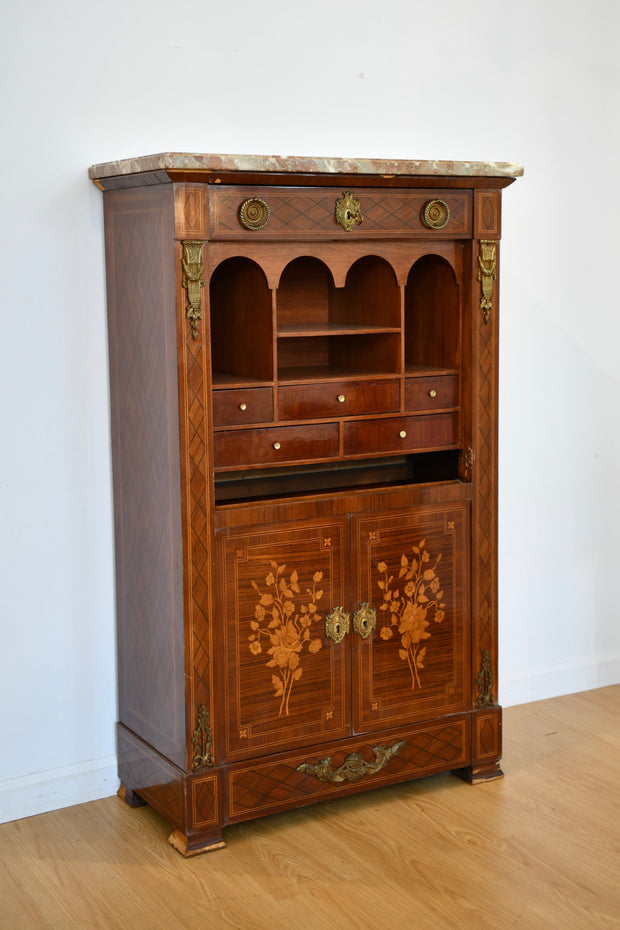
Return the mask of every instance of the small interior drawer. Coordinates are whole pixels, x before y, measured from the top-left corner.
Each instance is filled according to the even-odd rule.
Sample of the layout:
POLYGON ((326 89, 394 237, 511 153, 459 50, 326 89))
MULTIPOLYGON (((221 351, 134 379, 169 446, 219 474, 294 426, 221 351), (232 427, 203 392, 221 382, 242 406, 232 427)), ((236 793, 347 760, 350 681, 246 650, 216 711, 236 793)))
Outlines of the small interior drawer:
POLYGON ((246 468, 316 460, 335 457, 338 453, 339 435, 338 423, 327 423, 298 426, 271 427, 262 429, 246 429, 215 432, 214 437, 214 458, 215 468, 246 468))
POLYGON ((399 408, 399 382, 395 380, 379 380, 375 381, 349 381, 291 385, 278 388, 278 402, 279 418, 283 420, 301 420, 317 418, 396 412, 399 408))
POLYGON ((213 418, 215 427, 240 425, 264 422, 270 422, 273 418, 273 392, 271 387, 263 388, 213 390, 213 418))
POLYGON ((434 449, 456 445, 458 441, 458 413, 447 413, 445 414, 402 417, 392 417, 380 419, 347 422, 343 424, 344 455, 366 455, 377 453, 411 452, 424 449, 434 449))
POLYGON ((457 407, 459 403, 458 390, 458 375, 452 375, 407 377, 405 383, 405 406, 408 411, 426 411, 457 407))

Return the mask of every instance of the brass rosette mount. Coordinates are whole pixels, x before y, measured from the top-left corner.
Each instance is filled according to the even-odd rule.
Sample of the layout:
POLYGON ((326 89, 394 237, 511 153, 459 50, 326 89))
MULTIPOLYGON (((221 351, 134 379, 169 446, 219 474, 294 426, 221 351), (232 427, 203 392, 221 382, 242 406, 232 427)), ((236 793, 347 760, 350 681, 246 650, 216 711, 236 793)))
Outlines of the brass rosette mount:
POLYGON ((425 224, 428 228, 435 229, 443 229, 448 223, 450 219, 450 210, 448 204, 442 200, 430 200, 424 207, 422 217, 425 224))
POLYGON ((270 210, 267 204, 262 198, 256 197, 245 200, 239 209, 239 218, 242 225, 247 229, 253 231, 263 229, 269 221, 270 217, 270 210))

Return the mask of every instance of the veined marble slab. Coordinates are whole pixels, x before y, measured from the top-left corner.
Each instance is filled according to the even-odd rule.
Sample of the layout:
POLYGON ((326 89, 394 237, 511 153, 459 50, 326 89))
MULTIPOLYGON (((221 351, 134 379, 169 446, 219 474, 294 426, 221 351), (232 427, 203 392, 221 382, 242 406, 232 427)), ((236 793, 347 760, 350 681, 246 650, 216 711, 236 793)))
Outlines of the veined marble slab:
POLYGON ((89 177, 94 180, 138 173, 162 170, 202 170, 208 172, 264 172, 399 176, 433 176, 515 178, 523 175, 523 167, 517 163, 503 162, 451 161, 423 160, 391 160, 367 158, 336 158, 281 156, 162 153, 93 165, 89 170, 89 177))

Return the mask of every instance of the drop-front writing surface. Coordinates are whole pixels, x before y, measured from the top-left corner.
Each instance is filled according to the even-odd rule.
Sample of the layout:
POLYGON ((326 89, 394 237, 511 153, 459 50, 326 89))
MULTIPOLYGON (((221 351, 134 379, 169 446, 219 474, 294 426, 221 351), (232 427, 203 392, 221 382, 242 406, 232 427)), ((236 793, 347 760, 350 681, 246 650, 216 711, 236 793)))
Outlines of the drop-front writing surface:
POLYGON ((389 162, 305 159, 263 159, 259 157, 162 155, 90 169, 104 195, 110 355, 119 667, 119 767, 122 796, 130 803, 148 802, 172 824, 171 842, 186 856, 222 846, 222 828, 248 818, 449 769, 473 782, 501 776, 501 709, 497 704, 497 340, 501 190, 522 172, 516 165, 389 162))

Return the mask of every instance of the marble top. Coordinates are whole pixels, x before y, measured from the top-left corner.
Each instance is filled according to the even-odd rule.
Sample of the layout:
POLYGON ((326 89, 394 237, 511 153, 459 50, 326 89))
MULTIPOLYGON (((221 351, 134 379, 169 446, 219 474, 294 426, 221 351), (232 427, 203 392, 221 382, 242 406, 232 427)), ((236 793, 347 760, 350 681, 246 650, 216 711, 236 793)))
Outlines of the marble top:
POLYGON ((423 160, 392 160, 368 158, 339 158, 317 157, 168 153, 162 153, 93 165, 89 170, 89 177, 94 180, 138 173, 165 170, 198 170, 208 172, 270 172, 289 173, 400 176, 484 177, 515 178, 523 175, 523 167, 517 163, 503 162, 451 161, 423 160))

